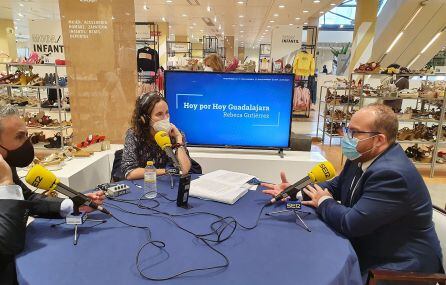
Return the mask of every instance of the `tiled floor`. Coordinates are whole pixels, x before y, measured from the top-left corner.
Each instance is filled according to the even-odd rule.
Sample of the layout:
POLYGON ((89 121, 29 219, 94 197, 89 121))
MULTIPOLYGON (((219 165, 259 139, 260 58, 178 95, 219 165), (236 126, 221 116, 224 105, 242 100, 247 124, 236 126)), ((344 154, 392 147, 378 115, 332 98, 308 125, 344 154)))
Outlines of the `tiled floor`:
MULTIPOLYGON (((418 168, 426 183, 430 192, 433 203, 438 206, 444 208, 446 203, 446 165, 438 165, 435 170, 435 176, 432 178, 429 177, 429 167, 423 166, 419 166, 418 168)), ((331 148, 328 144, 328 138, 325 144, 313 139, 312 150, 319 152, 331 162, 332 162, 338 172, 343 168, 341 163, 342 157, 339 143, 339 139, 333 139, 331 148)), ((310 117, 311 118, 293 118, 292 131, 298 134, 302 134, 311 135, 312 137, 316 137, 317 123, 317 111, 312 111, 310 117)), ((319 137, 321 137, 320 130, 319 132, 319 137)))

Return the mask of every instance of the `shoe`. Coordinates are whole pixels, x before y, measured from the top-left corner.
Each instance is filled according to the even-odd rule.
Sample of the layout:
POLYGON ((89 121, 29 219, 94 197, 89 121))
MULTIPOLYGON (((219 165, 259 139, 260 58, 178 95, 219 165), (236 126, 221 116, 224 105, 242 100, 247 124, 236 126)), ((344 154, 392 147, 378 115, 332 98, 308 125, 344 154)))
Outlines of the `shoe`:
POLYGON ((61 140, 61 136, 58 132, 54 137, 48 139, 48 144, 44 145, 45 148, 61 148, 62 141, 61 140))

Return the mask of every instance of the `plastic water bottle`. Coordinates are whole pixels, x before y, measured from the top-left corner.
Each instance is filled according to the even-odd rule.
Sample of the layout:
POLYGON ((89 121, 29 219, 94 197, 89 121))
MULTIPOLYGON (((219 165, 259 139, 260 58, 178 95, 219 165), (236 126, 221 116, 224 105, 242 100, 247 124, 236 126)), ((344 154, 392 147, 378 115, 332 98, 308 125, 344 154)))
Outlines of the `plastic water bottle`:
POLYGON ((157 195, 156 171, 153 161, 148 161, 146 167, 145 166, 144 179, 144 185, 145 197, 149 199, 154 199, 157 195))

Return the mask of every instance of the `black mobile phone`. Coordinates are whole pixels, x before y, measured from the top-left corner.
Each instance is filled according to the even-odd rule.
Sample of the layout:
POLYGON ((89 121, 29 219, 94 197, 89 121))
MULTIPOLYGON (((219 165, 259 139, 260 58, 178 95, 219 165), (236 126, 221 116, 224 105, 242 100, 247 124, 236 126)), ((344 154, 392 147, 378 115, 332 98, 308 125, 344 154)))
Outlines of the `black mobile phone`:
POLYGON ((182 207, 187 207, 188 200, 189 196, 189 192, 191 179, 191 175, 190 174, 180 175, 180 180, 178 189, 177 200, 177 206, 182 207))

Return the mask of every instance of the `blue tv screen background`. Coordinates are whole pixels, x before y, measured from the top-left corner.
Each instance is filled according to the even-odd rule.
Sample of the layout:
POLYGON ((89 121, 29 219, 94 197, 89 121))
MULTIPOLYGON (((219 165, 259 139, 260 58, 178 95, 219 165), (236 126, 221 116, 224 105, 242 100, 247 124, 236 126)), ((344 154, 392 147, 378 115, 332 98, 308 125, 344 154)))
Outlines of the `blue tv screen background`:
POLYGON ((289 146, 294 75, 286 74, 255 74, 198 72, 169 71, 165 72, 165 85, 166 99, 169 107, 170 121, 185 133, 188 144, 197 145, 232 146, 260 148, 285 148, 289 146))

